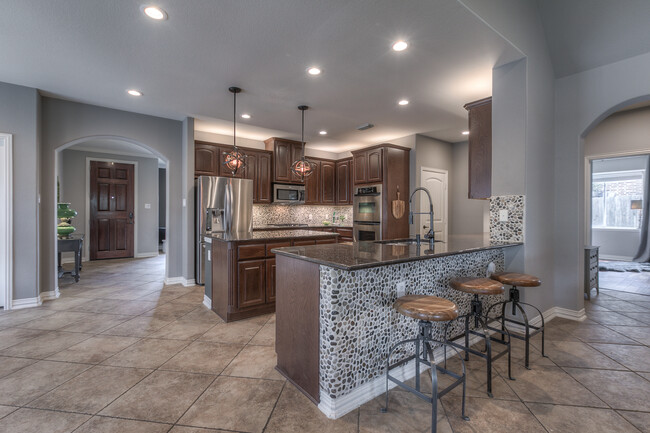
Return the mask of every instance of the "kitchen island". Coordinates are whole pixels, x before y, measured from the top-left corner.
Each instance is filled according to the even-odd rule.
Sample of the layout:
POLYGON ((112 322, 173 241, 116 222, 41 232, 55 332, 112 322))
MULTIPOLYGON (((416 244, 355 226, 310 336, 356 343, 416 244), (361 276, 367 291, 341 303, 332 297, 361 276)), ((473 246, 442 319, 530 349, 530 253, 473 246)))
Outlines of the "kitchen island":
MULTIPOLYGON (((400 315, 391 307, 396 298, 405 294, 435 295, 455 301, 462 315, 470 310, 471 295, 452 290, 447 286, 452 278, 461 276, 484 277, 489 264, 493 263, 496 271, 505 270, 505 249, 523 245, 519 243, 491 242, 483 236, 451 236, 448 242, 435 244, 432 250, 427 242, 418 246, 412 243, 396 241, 347 243, 307 247, 286 247, 274 249, 276 256, 276 336, 277 369, 313 401, 329 417, 336 419, 385 391, 385 358, 391 346, 397 342, 417 335, 417 322, 400 315)), ((448 329, 450 336, 462 334, 462 323, 456 323, 448 329)), ((400 373, 406 378, 414 375, 411 364, 406 364, 400 373)), ((434 323, 434 338, 442 339, 442 326, 434 323)), ((482 297, 484 305, 500 301, 502 297, 482 297)))
POLYGON ((238 233, 216 233, 205 237, 205 241, 211 245, 206 265, 206 281, 204 303, 219 315, 224 321, 228 322, 275 312, 275 272, 276 268, 275 255, 271 250, 279 247, 321 245, 336 243, 339 235, 335 233, 309 230, 269 230, 238 233))

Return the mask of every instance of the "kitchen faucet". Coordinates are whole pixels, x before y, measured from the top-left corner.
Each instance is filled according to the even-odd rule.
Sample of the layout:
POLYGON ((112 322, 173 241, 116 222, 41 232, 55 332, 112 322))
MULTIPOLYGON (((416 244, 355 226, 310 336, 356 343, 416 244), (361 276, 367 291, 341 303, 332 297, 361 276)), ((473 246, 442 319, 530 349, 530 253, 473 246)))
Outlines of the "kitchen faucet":
MULTIPOLYGON (((435 241, 434 237, 433 222, 433 207, 431 195, 427 189, 423 187, 417 187, 412 193, 409 199, 409 224, 414 224, 414 215, 429 214, 429 219, 430 225, 429 230, 424 236, 429 242, 429 249, 433 250, 435 241), (428 197, 429 203, 429 212, 413 212, 413 206, 412 202, 414 196, 417 191, 424 191, 428 197)), ((418 247, 420 246, 420 237, 419 233, 416 233, 416 239, 418 247)))

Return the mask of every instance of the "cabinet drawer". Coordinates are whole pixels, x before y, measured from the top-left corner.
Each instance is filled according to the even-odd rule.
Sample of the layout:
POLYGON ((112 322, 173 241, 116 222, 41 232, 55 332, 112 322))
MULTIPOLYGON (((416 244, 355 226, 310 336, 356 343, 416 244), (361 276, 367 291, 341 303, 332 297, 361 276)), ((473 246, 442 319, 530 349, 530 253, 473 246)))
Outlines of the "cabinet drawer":
POLYGON ((337 228, 336 231, 338 233, 342 236, 340 237, 352 237, 353 235, 353 230, 349 228, 337 228))
POLYGON ((257 258, 264 258, 266 253, 266 248, 265 244, 254 244, 252 245, 242 245, 238 247, 238 256, 239 260, 243 260, 257 258))
POLYGON ((338 241, 339 243, 346 242, 353 242, 353 237, 339 236, 338 241))
POLYGON ((303 246, 314 245, 316 244, 316 240, 312 239, 313 240, 294 240, 293 243, 294 246, 303 246))
POLYGON ((316 244, 330 244, 337 243, 337 239, 336 238, 333 238, 329 239, 322 239, 316 240, 316 244))
POLYGON ((284 241, 286 242, 267 243, 266 246, 266 256, 269 257, 273 257, 276 255, 270 251, 273 250, 271 249, 291 246, 291 242, 289 241, 284 241))

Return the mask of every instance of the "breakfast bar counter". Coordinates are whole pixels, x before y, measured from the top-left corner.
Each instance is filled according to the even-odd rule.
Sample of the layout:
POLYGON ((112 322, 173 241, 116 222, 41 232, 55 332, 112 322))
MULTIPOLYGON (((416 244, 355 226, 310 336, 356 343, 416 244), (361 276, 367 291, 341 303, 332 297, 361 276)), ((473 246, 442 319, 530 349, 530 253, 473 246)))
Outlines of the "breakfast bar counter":
MULTIPOLYGON (((272 250, 276 256, 276 338, 277 370, 309 397, 328 417, 338 418, 385 391, 384 367, 387 353, 393 344, 417 334, 417 323, 395 312, 392 305, 397 298, 406 294, 433 295, 452 300, 463 314, 469 311, 472 296, 449 288, 449 280, 459 276, 484 277, 489 264, 493 263, 495 271, 503 271, 505 267, 505 249, 518 247, 522 243, 497 243, 480 236, 451 237, 447 243, 436 243, 432 250, 426 242, 418 246, 407 241, 365 242, 278 248, 272 250)), ((462 323, 453 323, 449 328, 449 336, 463 333, 462 323)), ((480 297, 486 307, 501 300, 503 296, 480 297)), ((412 366, 406 363, 400 374, 407 378, 414 375, 412 366)), ((434 338, 442 339, 442 328, 434 326, 434 338)))

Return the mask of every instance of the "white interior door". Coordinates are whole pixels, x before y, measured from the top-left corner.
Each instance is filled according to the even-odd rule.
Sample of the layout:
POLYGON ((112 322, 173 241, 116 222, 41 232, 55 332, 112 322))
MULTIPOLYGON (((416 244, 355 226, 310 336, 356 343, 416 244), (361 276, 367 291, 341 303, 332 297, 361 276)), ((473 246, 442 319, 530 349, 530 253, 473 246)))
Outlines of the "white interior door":
POLYGON ((11 252, 12 246, 12 219, 11 215, 12 209, 12 170, 11 135, 7 134, 0 134, 0 306, 6 309, 10 307, 10 297, 12 289, 12 277, 11 273, 12 265, 12 256, 11 252))
MULTIPOLYGON (((444 170, 421 167, 421 186, 425 188, 430 192, 433 202, 434 220, 433 224, 434 229, 435 239, 447 242, 448 232, 448 172, 444 170)), ((429 230, 430 223, 428 215, 420 215, 420 225, 419 232, 423 237, 429 230)), ((429 212, 428 200, 425 194, 420 194, 420 212, 429 212)))

